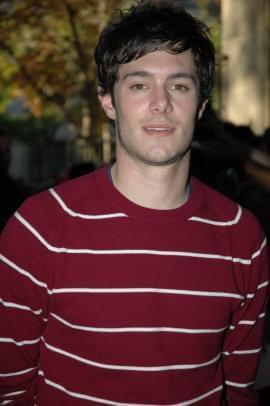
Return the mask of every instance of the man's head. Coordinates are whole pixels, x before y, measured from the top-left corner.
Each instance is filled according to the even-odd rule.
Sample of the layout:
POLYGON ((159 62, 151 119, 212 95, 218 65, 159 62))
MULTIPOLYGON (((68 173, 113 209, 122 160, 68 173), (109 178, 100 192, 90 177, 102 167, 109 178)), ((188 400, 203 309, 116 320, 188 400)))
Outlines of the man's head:
POLYGON ((95 57, 97 65, 100 90, 102 94, 109 93, 113 95, 114 84, 117 79, 119 65, 130 62, 149 53, 160 50, 175 54, 181 53, 187 50, 191 50, 196 68, 199 81, 199 105, 209 99, 213 83, 213 78, 215 62, 215 54, 213 45, 208 36, 208 29, 206 25, 194 18, 174 2, 166 1, 140 1, 137 5, 133 6, 128 10, 122 12, 119 18, 107 26, 101 35, 95 53, 95 57))

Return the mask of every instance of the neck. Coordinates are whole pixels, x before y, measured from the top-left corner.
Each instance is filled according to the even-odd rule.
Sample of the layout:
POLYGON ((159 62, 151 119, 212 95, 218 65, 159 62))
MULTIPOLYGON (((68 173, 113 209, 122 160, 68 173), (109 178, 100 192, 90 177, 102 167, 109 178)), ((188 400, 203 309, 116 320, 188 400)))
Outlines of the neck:
POLYGON ((188 152, 179 163, 163 166, 152 166, 141 163, 128 162, 116 161, 112 168, 112 178, 114 186, 119 190, 119 192, 138 205, 148 208, 163 210, 175 209, 183 205, 188 200, 188 188, 189 162, 190 158, 188 152))

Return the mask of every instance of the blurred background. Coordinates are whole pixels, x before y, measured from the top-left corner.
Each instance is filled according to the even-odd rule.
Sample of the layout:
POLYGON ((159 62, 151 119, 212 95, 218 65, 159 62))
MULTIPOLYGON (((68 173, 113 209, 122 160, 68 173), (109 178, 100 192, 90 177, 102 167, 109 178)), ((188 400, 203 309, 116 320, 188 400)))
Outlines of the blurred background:
MULTIPOLYGON (((127 7, 134 2, 125 0, 0 0, 0 183, 1 190, 0 207, 0 229, 26 197, 50 186, 89 171, 114 160, 115 147, 113 129, 107 121, 98 104, 96 93, 96 79, 93 54, 98 35, 108 20, 115 14, 117 9, 127 7)), ((206 22, 211 28, 211 35, 217 49, 217 67, 213 97, 202 120, 198 123, 192 148, 192 170, 193 174, 249 209, 258 217, 269 241, 270 235, 270 0, 179 0, 179 4, 206 22)), ((262 368, 259 374, 258 386, 266 395, 270 380, 270 372, 262 368)), ((265 348, 263 363, 270 365, 269 344, 265 348)), ((270 332, 266 330, 264 342, 269 343, 270 332)), ((263 404, 269 405, 270 396, 263 404)))

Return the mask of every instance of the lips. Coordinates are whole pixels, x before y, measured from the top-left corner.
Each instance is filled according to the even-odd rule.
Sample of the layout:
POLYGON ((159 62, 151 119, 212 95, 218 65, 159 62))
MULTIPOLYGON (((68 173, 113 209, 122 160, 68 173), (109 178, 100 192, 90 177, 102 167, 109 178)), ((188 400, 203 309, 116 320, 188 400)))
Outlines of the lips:
POLYGON ((150 135, 161 136, 168 136, 172 134, 175 130, 175 127, 166 125, 154 124, 156 125, 147 125, 143 127, 144 131, 148 134, 150 135))

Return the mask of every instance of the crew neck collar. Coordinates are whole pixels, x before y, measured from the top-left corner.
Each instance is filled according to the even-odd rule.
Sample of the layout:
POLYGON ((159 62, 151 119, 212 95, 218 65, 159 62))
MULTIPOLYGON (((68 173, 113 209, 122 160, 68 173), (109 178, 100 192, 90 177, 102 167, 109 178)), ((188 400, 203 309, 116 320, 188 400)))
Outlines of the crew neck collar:
POLYGON ((141 206, 131 201, 117 190, 113 184, 109 175, 108 175, 110 166, 108 165, 101 168, 94 173, 95 182, 101 198, 105 199, 119 211, 125 213, 128 217, 140 219, 147 222, 171 222, 182 221, 194 215, 201 203, 203 193, 202 192, 202 185, 197 179, 192 177, 190 180, 190 186, 192 190, 188 200, 180 208, 166 210, 152 209, 141 206))

